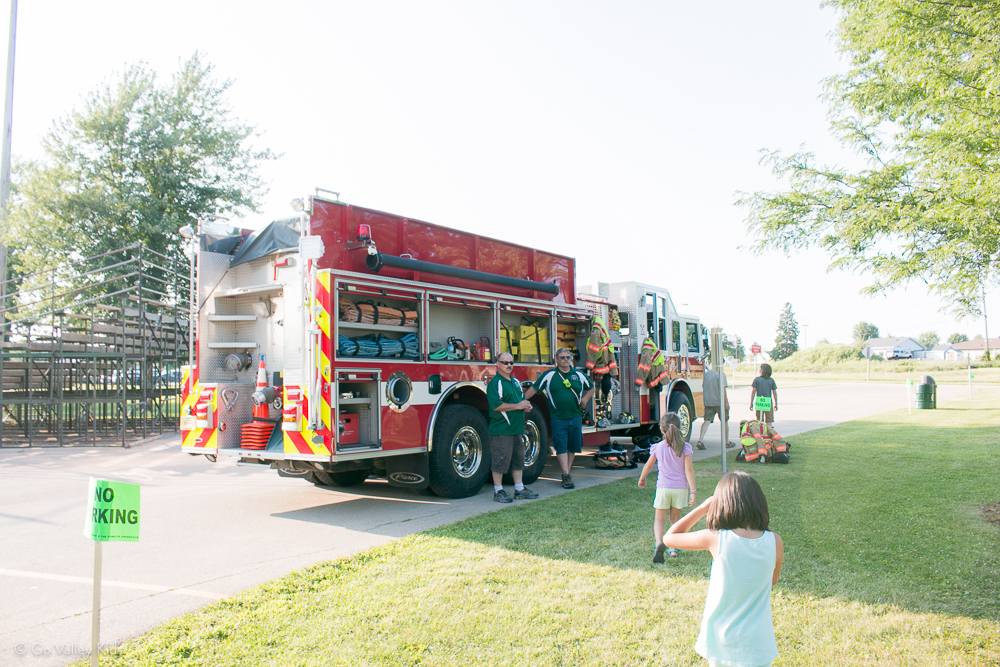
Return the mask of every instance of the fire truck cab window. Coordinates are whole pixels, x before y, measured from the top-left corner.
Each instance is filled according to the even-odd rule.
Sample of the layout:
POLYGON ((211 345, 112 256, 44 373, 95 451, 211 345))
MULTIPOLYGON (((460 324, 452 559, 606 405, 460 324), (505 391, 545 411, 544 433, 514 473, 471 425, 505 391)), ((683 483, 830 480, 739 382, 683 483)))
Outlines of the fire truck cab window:
POLYGON ((680 322, 675 320, 671 322, 672 342, 672 350, 675 352, 680 352, 680 347, 681 335, 680 322))
POLYGON ((492 356, 494 329, 494 307, 492 302, 476 301, 448 296, 430 295, 428 301, 428 331, 429 357, 432 362, 463 361, 477 361, 488 363, 492 361, 492 356))
POLYGON ((341 359, 395 359, 419 362, 421 355, 419 318, 420 303, 418 294, 383 294, 379 291, 367 290, 359 286, 352 290, 338 289, 337 357, 341 359))
POLYGON ((517 363, 552 364, 551 338, 550 334, 551 314, 523 308, 510 307, 500 313, 500 343, 498 349, 503 352, 510 352, 517 363))
POLYGON ((698 327, 697 323, 687 323, 686 325, 688 352, 691 353, 698 353, 700 350, 699 344, 698 327))

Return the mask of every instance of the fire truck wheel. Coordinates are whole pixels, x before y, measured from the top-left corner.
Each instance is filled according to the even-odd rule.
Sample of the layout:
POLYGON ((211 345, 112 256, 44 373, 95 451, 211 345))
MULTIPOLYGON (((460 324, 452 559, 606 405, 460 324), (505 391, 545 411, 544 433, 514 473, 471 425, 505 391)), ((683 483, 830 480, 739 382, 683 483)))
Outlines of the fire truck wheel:
POLYGON ((670 397, 668 410, 677 414, 680 419, 682 435, 685 441, 689 441, 691 436, 694 417, 694 413, 687 396, 679 391, 673 393, 670 397))
POLYGON ((429 457, 430 487, 438 496, 454 498, 470 497, 480 491, 489 473, 488 423, 480 412, 469 405, 452 405, 443 409, 436 421, 433 437, 433 447, 429 457))
MULTIPOLYGON (((545 423, 543 419, 530 416, 525 419, 525 458, 523 474, 523 484, 533 484, 539 477, 543 471, 550 453, 550 443, 545 423)), ((503 478, 505 484, 513 484, 513 478, 508 472, 503 478)))

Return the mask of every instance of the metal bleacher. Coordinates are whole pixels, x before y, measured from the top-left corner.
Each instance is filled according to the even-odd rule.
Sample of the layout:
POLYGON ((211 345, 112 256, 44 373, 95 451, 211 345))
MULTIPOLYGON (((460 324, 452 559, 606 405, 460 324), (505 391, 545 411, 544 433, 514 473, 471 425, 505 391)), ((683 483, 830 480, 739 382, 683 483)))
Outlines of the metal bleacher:
POLYGON ((187 261, 174 259, 137 244, 0 283, 0 447, 91 445, 120 445, 177 428, 180 405, 181 366, 188 363, 188 320, 190 309, 190 269, 187 261))

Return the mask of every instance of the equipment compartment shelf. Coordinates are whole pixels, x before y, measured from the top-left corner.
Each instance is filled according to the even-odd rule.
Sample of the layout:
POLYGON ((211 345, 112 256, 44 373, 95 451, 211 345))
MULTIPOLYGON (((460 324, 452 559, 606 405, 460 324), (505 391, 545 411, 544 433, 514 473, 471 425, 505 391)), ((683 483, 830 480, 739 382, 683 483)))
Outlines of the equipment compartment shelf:
POLYGON ((211 322, 240 322, 244 321, 246 322, 257 321, 257 315, 230 315, 210 314, 207 319, 211 322))
POLYGON ((258 343, 254 342, 218 342, 214 343, 208 343, 208 349, 253 349, 259 347, 258 343))
POLYGON ((357 398, 345 399, 342 398, 337 401, 341 405, 349 405, 368 404, 372 402, 372 397, 361 397, 357 398))
POLYGON ((214 295, 217 298, 239 296, 258 293, 278 292, 283 290, 283 285, 279 284, 272 284, 225 290, 221 290, 214 295))
POLYGON ((410 332, 417 332, 419 328, 418 325, 409 326, 403 325, 383 325, 342 321, 338 321, 338 325, 340 329, 347 329, 362 330, 396 332, 403 331, 410 332))

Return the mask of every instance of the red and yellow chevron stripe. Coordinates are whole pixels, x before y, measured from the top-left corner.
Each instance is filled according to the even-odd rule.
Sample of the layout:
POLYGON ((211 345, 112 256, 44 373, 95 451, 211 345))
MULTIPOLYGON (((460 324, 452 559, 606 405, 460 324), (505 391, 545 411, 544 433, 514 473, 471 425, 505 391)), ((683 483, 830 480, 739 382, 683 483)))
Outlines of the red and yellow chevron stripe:
MULTIPOLYGON (((305 418, 300 418, 299 426, 301 430, 283 431, 283 450, 286 455, 294 455, 286 458, 294 458, 295 454, 322 456, 330 456, 331 452, 328 444, 330 440, 330 409, 324 399, 322 415, 325 428, 320 430, 311 430, 305 427, 305 418)), ((302 415, 308 414, 308 396, 305 396, 301 402, 302 415)), ((286 402, 289 387, 284 388, 286 402)))
MULTIPOLYGON (((218 449, 218 437, 217 429, 197 429, 182 431, 182 448, 196 449, 207 453, 218 449)), ((201 390, 198 380, 198 368, 183 367, 182 398, 181 415, 193 415, 194 407, 200 394, 201 390), (193 372, 195 382, 193 391, 189 391, 189 382, 193 372)), ((213 412, 218 415, 217 392, 213 392, 213 412)))

